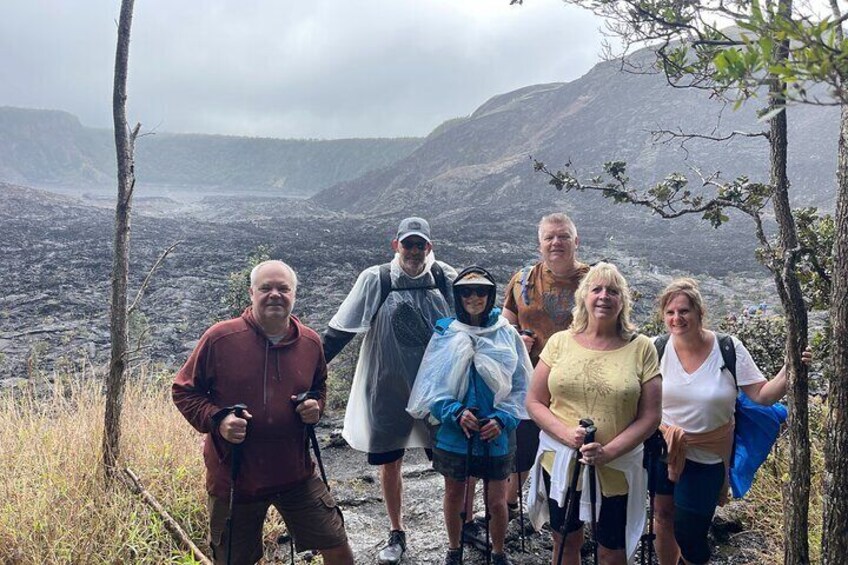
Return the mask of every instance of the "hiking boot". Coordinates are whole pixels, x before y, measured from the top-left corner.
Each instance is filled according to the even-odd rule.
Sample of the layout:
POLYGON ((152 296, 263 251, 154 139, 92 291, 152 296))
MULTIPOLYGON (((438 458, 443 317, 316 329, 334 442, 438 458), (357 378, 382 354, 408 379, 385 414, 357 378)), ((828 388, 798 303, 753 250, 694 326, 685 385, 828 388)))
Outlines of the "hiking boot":
POLYGON ((443 565, 462 565, 462 554, 461 549, 448 549, 444 560, 443 565))
POLYGON ((519 511, 519 507, 518 503, 507 503, 508 515, 508 521, 518 518, 520 513, 519 511))
POLYGON ((387 544, 382 548, 378 554, 377 561, 379 565, 394 565, 399 563, 406 549, 406 539, 405 532, 400 530, 391 530, 387 544))
POLYGON ((492 565, 512 565, 512 563, 505 553, 497 554, 499 553, 492 553, 491 555, 492 561, 492 565))
POLYGON ((482 525, 476 520, 464 523, 462 531, 462 543, 473 547, 481 551, 487 551, 491 546, 486 544, 486 534, 485 521, 482 525))

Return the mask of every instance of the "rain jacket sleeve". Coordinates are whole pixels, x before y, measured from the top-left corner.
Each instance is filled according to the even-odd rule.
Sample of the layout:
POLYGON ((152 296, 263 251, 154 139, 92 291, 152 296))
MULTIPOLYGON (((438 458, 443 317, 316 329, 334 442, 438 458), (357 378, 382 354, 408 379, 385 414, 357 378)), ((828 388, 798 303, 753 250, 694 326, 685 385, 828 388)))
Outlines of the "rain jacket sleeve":
POLYGON ((329 327, 339 331, 353 333, 361 333, 370 329, 372 321, 380 306, 380 286, 379 265, 375 265, 361 272, 351 290, 341 305, 338 311, 329 322, 329 327))

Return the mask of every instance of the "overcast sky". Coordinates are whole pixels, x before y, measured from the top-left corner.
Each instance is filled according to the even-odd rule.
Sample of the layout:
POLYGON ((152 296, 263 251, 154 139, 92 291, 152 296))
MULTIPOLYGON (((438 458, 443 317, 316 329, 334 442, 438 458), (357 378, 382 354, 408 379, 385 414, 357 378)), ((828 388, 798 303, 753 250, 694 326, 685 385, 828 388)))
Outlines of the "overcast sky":
MULTIPOLYGON (((157 131, 211 133, 296 138, 424 136, 446 119, 467 115, 491 96, 532 84, 573 80, 588 71, 600 58, 600 22, 587 13, 556 0, 526 0, 523 6, 509 6, 509 0, 136 0, 130 53, 129 118, 157 131)), ((111 90, 119 0, 1 0, 0 5, 0 105, 60 109, 76 114, 87 127, 111 127, 111 90)))

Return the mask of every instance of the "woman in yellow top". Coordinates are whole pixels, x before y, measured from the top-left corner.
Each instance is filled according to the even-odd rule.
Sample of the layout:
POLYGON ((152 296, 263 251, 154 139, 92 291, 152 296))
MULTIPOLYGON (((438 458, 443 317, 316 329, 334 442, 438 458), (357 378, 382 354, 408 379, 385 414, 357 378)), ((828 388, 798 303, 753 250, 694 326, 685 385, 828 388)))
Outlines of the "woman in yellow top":
MULTIPOLYGON (((627 282, 614 265, 600 263, 591 268, 576 291, 572 325, 568 330, 554 334, 548 342, 535 369, 527 399, 528 412, 542 430, 539 462, 543 469, 554 545, 552 562, 556 561, 562 539, 559 532, 566 521, 565 510, 559 506, 563 493, 551 492, 552 484, 561 485, 568 481, 557 472, 551 480, 552 469, 561 470, 557 458, 562 451, 580 450, 580 463, 596 466, 601 493, 596 535, 600 562, 604 564, 625 564, 635 550, 641 530, 637 524, 644 524, 645 502, 645 483, 641 452, 642 443, 656 430, 661 418, 661 385, 656 351, 650 339, 637 333, 630 321, 631 301, 627 282), (597 429, 594 442, 584 445, 585 429, 577 425, 581 418, 592 418, 597 429)), ((576 510, 567 518, 563 564, 579 565, 584 523, 576 510)))

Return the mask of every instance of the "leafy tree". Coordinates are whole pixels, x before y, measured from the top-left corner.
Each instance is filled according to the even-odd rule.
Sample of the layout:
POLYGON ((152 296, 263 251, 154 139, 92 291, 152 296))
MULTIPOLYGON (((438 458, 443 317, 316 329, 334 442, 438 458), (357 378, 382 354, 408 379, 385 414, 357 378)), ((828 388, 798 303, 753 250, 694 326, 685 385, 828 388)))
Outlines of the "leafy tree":
POLYGON ((675 0, 565 0, 589 8, 607 19, 609 31, 623 42, 621 55, 649 43, 657 59, 650 69, 622 57, 622 65, 635 72, 661 72, 672 87, 705 89, 715 98, 739 105, 764 91, 768 100, 760 115, 770 128, 761 132, 734 132, 724 136, 659 132, 671 137, 724 140, 739 136, 764 137, 769 141, 771 174, 767 182, 753 182, 745 177, 723 182, 717 175, 701 176, 699 186, 692 187, 684 175, 674 174, 643 191, 631 189, 624 162, 607 162, 604 175, 586 181, 579 179, 570 165, 559 171, 550 171, 541 163, 536 164, 559 190, 596 190, 615 201, 644 205, 665 218, 698 212, 715 227, 727 220, 726 209, 735 208, 753 218, 761 247, 758 257, 771 271, 787 318, 786 354, 789 366, 790 440, 790 476, 786 489, 788 508, 784 522, 786 563, 809 563, 808 518, 810 453, 807 438, 807 378, 799 353, 806 344, 807 320, 802 290, 810 291, 810 303, 823 306, 829 294, 833 342, 832 359, 837 370, 831 382, 826 487, 830 492, 824 510, 823 563, 837 563, 848 550, 848 463, 838 456, 848 450, 848 303, 843 299, 848 293, 848 117, 844 84, 848 71, 848 47, 842 34, 843 17, 835 0, 830 0, 831 16, 818 16, 807 5, 793 4, 792 0, 679 2, 675 0), (789 183, 786 173, 788 142, 786 131, 787 103, 843 104, 838 163, 838 193, 835 219, 819 218, 814 211, 801 211, 793 216, 789 206, 789 183), (763 231, 762 212, 770 202, 778 228, 778 237, 772 242, 763 231), (830 101, 809 84, 825 83, 831 87, 830 101), (828 233, 832 233, 833 250, 827 249, 828 233))

